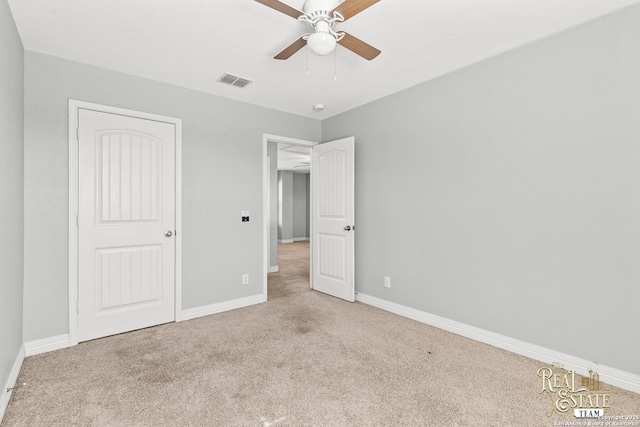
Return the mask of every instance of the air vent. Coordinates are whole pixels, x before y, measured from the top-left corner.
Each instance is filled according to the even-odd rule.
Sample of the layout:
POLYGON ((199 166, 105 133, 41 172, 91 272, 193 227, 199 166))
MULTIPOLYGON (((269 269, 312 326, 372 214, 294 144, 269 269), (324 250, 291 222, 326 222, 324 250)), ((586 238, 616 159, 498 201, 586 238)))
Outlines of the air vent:
POLYGON ((216 81, 223 83, 241 88, 244 88, 253 82, 252 80, 241 77, 227 73, 225 73, 216 81))

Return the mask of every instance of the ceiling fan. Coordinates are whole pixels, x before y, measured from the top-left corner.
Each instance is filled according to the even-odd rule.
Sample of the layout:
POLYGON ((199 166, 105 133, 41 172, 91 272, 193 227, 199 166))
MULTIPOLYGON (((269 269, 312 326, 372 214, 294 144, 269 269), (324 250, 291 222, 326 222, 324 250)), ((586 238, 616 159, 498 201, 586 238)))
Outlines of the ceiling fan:
POLYGON ((255 0, 258 2, 307 24, 313 29, 312 33, 305 34, 275 56, 274 59, 285 60, 307 45, 311 51, 318 55, 325 55, 333 52, 337 43, 370 61, 379 55, 381 51, 344 31, 335 32, 333 28, 337 22, 343 22, 378 2, 380 0, 305 0, 302 12, 278 0, 255 0))

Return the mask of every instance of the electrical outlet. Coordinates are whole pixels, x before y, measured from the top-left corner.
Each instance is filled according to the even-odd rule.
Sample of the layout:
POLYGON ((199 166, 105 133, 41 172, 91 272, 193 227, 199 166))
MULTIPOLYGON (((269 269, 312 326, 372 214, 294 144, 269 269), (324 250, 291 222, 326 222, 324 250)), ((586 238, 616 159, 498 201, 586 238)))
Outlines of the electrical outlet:
POLYGON ((390 278, 389 276, 384 276, 384 284, 385 288, 389 288, 391 287, 391 283, 390 278))
POLYGON ((244 285, 248 285, 249 283, 249 274, 243 274, 242 277, 242 284, 244 285))

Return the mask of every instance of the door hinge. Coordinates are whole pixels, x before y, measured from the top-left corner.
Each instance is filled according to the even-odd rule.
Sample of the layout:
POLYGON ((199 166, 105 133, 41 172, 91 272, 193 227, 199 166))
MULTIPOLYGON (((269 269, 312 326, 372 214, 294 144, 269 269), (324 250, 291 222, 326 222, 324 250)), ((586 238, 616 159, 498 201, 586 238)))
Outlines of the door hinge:
POLYGON ((76 138, 79 142, 79 128, 76 128, 76 138))
POLYGON ((79 305, 79 301, 77 301, 76 306, 76 310, 79 315, 80 310, 79 305))
POLYGON ((76 226, 79 227, 79 216, 77 213, 76 218, 76 226))

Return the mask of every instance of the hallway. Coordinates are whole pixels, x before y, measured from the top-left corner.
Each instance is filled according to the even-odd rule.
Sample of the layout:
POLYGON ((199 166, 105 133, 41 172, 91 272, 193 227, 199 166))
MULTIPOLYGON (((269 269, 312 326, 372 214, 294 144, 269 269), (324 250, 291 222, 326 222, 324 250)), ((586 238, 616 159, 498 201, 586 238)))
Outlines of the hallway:
POLYGON ((299 242, 278 244, 278 261, 279 271, 275 273, 268 273, 268 300, 276 299, 296 294, 310 291, 309 274, 309 265, 310 241, 301 241, 299 242))

